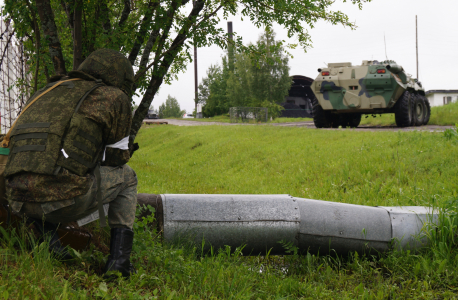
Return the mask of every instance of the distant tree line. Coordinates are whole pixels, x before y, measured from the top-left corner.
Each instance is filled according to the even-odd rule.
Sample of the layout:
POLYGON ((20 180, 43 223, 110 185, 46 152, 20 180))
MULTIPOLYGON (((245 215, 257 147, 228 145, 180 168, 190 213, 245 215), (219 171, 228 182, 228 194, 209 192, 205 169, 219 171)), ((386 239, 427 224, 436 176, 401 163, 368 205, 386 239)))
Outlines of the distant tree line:
MULTIPOLYGON (((183 116, 186 112, 185 110, 181 110, 180 106, 176 98, 169 95, 168 96, 165 102, 160 105, 158 109, 155 109, 154 105, 150 105, 149 110, 153 111, 157 114, 158 118, 182 118, 183 116)), ((132 106, 132 110, 135 111, 138 107, 137 103, 132 106)))
POLYGON ((167 118, 171 117, 178 118, 182 118, 183 116, 186 112, 185 110, 181 110, 180 106, 176 98, 169 95, 168 96, 165 102, 160 105, 158 111, 158 117, 162 119, 163 118, 167 118))
POLYGON ((289 76, 288 56, 284 53, 283 42, 275 39, 275 34, 271 29, 267 28, 255 45, 247 45, 256 53, 265 53, 265 55, 255 56, 248 53, 235 51, 233 60, 229 57, 223 57, 221 64, 212 65, 207 71, 207 77, 203 78, 202 82, 199 86, 199 102, 203 104, 203 116, 208 117, 229 113, 229 107, 267 107, 269 111, 269 116, 274 118, 278 116, 283 108, 278 103, 284 102, 284 98, 288 93, 292 82, 289 76))

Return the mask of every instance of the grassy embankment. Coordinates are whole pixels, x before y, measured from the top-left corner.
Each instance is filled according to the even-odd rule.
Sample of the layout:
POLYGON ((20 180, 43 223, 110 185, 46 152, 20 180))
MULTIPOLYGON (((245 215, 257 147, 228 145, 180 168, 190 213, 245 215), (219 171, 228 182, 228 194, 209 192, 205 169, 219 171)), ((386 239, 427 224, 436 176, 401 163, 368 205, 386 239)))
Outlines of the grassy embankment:
MULTIPOLYGON (((455 125, 458 121, 458 102, 457 102, 446 105, 431 108, 431 118, 427 125, 455 125)), ((376 117, 368 116, 366 119, 364 115, 362 119, 361 125, 389 125, 396 126, 394 114, 384 114, 382 115, 376 115, 376 117)))
POLYGON ((319 257, 312 255, 280 257, 246 257, 221 251, 201 257, 199 250, 163 244, 152 232, 137 227, 134 249, 134 262, 140 271, 130 280, 105 284, 97 274, 103 264, 102 254, 95 252, 85 252, 75 262, 64 264, 49 259, 45 246, 39 244, 32 252, 9 245, 3 240, 0 265, 1 278, 0 297, 14 299, 29 297, 71 299, 87 298, 122 299, 273 299, 356 299, 455 298, 458 291, 458 257, 456 199, 458 140, 447 140, 442 133, 416 132, 357 132, 350 130, 329 131, 265 126, 215 126, 179 127, 164 125, 140 130, 138 141, 141 147, 129 163, 138 173, 140 193, 220 193, 289 194, 300 197, 367 205, 431 205, 451 208, 452 213, 441 228, 432 232, 432 245, 416 255, 406 252, 395 252, 375 258, 353 255, 347 258, 319 257))
MULTIPOLYGON (((192 118, 184 118, 186 119, 180 118, 173 118, 171 119, 176 119, 189 121, 208 122, 218 122, 229 123, 231 118, 227 115, 218 115, 220 116, 216 116, 207 118, 198 119, 192 118)), ((279 123, 296 122, 313 121, 313 119, 311 118, 277 118, 271 121, 268 121, 268 123, 279 123)))
MULTIPOLYGON (((458 121, 458 101, 444 106, 434 107, 431 108, 431 117, 428 125, 455 125, 458 121)), ((396 126, 394 114, 384 114, 376 115, 375 119, 372 115, 363 115, 361 122, 361 125, 395 126, 396 126)), ((213 122, 230 122, 229 116, 225 115, 221 115, 210 118, 198 119, 185 119, 188 120, 194 121, 213 122)), ((278 123, 295 122, 314 121, 310 118, 278 118, 267 123, 278 123)))

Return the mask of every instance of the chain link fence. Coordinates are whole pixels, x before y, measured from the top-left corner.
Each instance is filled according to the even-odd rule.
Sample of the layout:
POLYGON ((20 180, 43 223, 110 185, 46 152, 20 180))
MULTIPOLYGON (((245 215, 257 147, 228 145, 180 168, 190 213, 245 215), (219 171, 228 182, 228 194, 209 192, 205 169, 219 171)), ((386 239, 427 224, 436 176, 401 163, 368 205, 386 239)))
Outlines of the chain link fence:
POLYGON ((262 122, 267 122, 268 118, 268 109, 263 107, 231 107, 229 111, 230 115, 230 123, 252 123, 254 124, 262 122))
POLYGON ((7 133, 9 129, 21 111, 32 90, 29 83, 31 77, 28 73, 29 69, 26 62, 27 58, 24 52, 22 41, 16 38, 14 29, 10 20, 1 18, 0 21, 0 106, 0 123, 1 133, 7 133))

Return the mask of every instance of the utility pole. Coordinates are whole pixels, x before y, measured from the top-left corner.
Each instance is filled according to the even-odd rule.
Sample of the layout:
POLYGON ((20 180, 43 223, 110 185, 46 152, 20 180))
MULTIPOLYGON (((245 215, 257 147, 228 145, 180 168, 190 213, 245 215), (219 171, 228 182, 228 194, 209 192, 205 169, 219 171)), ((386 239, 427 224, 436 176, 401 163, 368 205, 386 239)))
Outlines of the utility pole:
POLYGON ((416 16, 416 66, 417 76, 417 80, 419 80, 419 73, 418 56, 418 31, 417 18, 417 14, 416 16))
POLYGON ((233 72, 234 70, 234 54, 233 35, 233 31, 232 22, 230 21, 227 22, 228 40, 228 56, 229 70, 233 72))
POLYGON ((197 60, 197 47, 195 41, 194 44, 194 68, 195 86, 195 118, 197 118, 197 112, 198 94, 198 79, 197 60))
MULTIPOLYGON (((197 51, 196 40, 194 36, 194 68, 195 86, 195 113, 194 118, 197 118, 197 112, 198 94, 198 79, 197 60, 197 51)), ((193 5, 195 5, 196 1, 193 1, 193 5)))

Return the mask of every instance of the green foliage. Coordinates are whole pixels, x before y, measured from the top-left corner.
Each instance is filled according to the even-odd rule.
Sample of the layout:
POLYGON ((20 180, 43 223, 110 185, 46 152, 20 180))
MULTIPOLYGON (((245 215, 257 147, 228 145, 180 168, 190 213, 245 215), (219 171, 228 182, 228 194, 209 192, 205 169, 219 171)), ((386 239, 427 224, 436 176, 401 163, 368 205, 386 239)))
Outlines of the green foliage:
POLYGON ((205 104, 203 111, 205 116, 212 116, 229 112, 229 107, 267 107, 269 111, 269 117, 276 118, 281 112, 281 108, 276 103, 283 102, 291 85, 291 80, 289 76, 288 58, 284 53, 284 49, 282 41, 275 40, 275 33, 267 27, 265 32, 259 39, 255 45, 250 45, 252 49, 259 53, 267 53, 263 56, 256 56, 240 52, 235 55, 235 61, 233 71, 229 66, 225 57, 223 59, 222 66, 211 66, 207 72, 207 76, 199 87, 200 101, 205 104))
POLYGON ((185 113, 186 113, 185 110, 181 110, 178 102, 177 99, 169 95, 168 96, 165 102, 159 106, 158 113, 158 117, 161 118, 166 118, 171 117, 178 118, 182 118, 185 113))
POLYGON ((199 102, 205 104, 203 107, 203 113, 205 117, 211 117, 229 112, 230 104, 227 97, 226 89, 227 91, 227 81, 230 75, 230 73, 225 56, 222 60, 222 66, 216 65, 212 65, 207 71, 207 77, 203 78, 202 82, 199 86, 199 102))
MULTIPOLYGON (((128 56, 135 70, 135 95, 144 97, 134 115, 130 135, 135 138, 150 105, 163 82, 169 83, 192 62, 193 46, 205 47, 216 45, 226 49, 228 45, 228 33, 219 25, 221 16, 226 19, 237 14, 252 21, 259 28, 264 27, 269 28, 273 23, 281 24, 286 30, 288 38, 296 37, 297 43, 288 45, 284 40, 270 44, 269 39, 265 39, 265 46, 244 45, 240 35, 234 32, 233 44, 228 47, 248 56, 261 71, 259 82, 253 81, 253 91, 258 93, 249 100, 265 101, 279 101, 278 94, 272 89, 277 89, 277 81, 271 87, 258 94, 266 62, 271 66, 285 58, 274 54, 279 45, 286 52, 299 46, 305 49, 311 46, 311 40, 306 28, 313 28, 317 22, 321 20, 354 28, 357 26, 342 12, 333 10, 331 6, 335 1, 316 0, 308 1, 305 6, 303 1, 271 1, 263 0, 256 2, 246 0, 232 1, 154 1, 102 0, 98 1, 84 0, 73 1, 67 0, 40 0, 39 5, 33 0, 5 0, 2 13, 5 18, 12 20, 17 37, 23 41, 29 74, 33 78, 31 86, 39 88, 43 87, 55 73, 64 73, 76 68, 79 61, 98 48, 107 48, 117 50, 128 56), (77 18, 75 12, 81 12, 81 18, 77 18), (49 26, 55 22, 56 28, 49 26), (47 11, 48 6, 53 13, 47 11), (44 21, 39 19, 45 15, 44 21), (72 62, 75 57, 76 65, 72 62)), ((209 115, 221 114, 226 106, 217 104, 210 110, 209 115)), ((362 4, 371 0, 351 0, 361 9, 362 4)))
POLYGON ((455 128, 450 128, 445 130, 444 132, 444 136, 447 140, 451 140, 458 141, 458 132, 457 134, 458 128, 458 122, 456 125, 455 123, 455 128))
POLYGON ((279 116, 280 116, 282 112, 284 109, 284 107, 274 102, 271 102, 267 100, 261 102, 260 107, 264 107, 268 109, 268 117, 273 119, 274 120, 279 116))
MULTIPOLYGON (((145 13, 147 6, 144 2, 137 2, 137 9, 132 11, 124 26, 111 26, 108 31, 103 28, 105 23, 115 24, 124 7, 123 1, 116 1, 107 7, 107 1, 98 1, 82 0, 83 9, 82 42, 83 59, 93 51, 100 48, 120 49, 123 54, 129 54, 128 50, 135 40, 136 29, 141 18, 145 13)), ((45 85, 48 77, 54 75, 53 67, 45 35, 41 25, 37 8, 35 1, 25 0, 18 1, 14 0, 5 0, 2 12, 8 18, 12 18, 17 37, 24 40, 24 49, 28 57, 29 72, 34 73, 38 60, 42 71, 45 67, 45 72, 38 72, 38 88, 45 85), (40 46, 38 50, 33 18, 36 18, 40 31, 40 46)), ((61 3, 66 3, 70 12, 75 9, 74 2, 55 0, 50 0, 51 4, 65 61, 66 69, 73 70, 73 47, 72 28, 69 24, 67 13, 61 3)))

